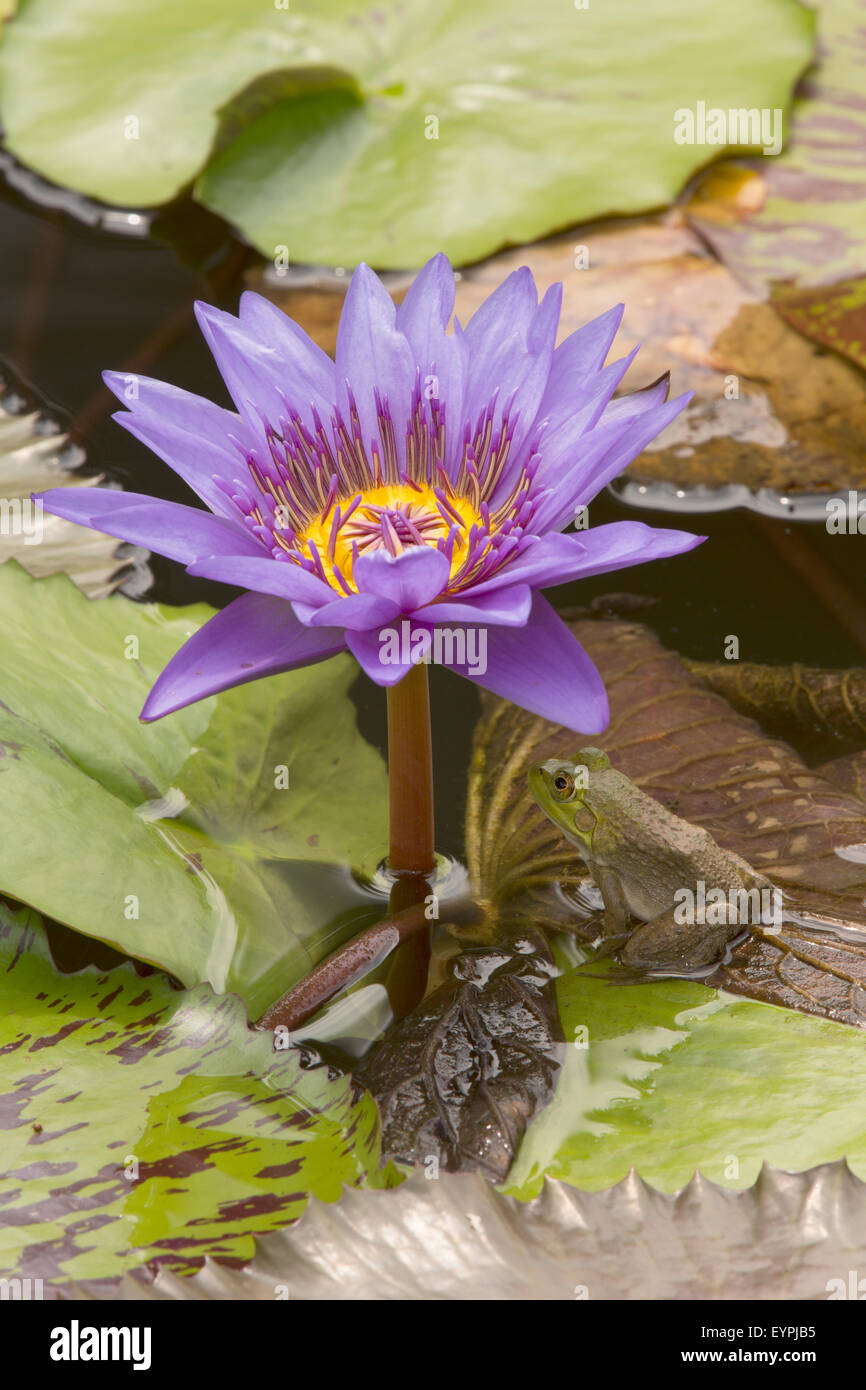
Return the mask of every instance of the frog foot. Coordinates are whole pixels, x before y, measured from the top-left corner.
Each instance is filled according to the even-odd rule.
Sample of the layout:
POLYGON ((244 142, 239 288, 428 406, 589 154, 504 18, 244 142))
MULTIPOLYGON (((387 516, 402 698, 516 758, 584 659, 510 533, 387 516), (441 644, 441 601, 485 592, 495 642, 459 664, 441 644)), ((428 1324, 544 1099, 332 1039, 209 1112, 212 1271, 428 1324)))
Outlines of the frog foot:
POLYGON ((631 936, 631 932, 624 932, 613 935, 606 935, 602 937, 601 941, 596 950, 596 955, 593 959, 599 959, 613 954, 623 948, 627 943, 631 936))

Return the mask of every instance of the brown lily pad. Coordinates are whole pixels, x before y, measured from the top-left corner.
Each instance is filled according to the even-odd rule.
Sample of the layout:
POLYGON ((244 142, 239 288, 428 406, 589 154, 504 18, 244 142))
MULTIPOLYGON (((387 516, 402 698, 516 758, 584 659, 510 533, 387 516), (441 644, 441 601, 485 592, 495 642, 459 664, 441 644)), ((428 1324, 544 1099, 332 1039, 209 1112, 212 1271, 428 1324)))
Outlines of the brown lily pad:
POLYGON ((611 700, 611 723, 603 737, 583 738, 490 697, 476 735, 467 809, 467 857, 470 870, 500 918, 521 917, 553 927, 580 925, 575 900, 587 872, 578 855, 543 815, 526 790, 526 772, 532 762, 572 753, 581 743, 594 742, 605 748, 615 766, 674 813, 703 828, 783 889, 803 923, 787 922, 778 933, 759 928, 707 982, 747 996, 854 1024, 866 1022, 866 851, 866 803, 819 770, 810 770, 790 745, 770 737, 703 683, 644 626, 630 622, 584 618, 573 621, 573 629, 600 669, 611 700))
POLYGON ((852 741, 859 746, 866 743, 866 669, 839 670, 805 667, 798 663, 781 667, 736 661, 722 662, 686 661, 687 668, 742 713, 760 721, 765 731, 787 737, 799 748, 819 740, 852 741))
POLYGON ((494 1182, 504 1180, 529 1121, 552 1095, 561 1059, 561 1036, 553 988, 554 966, 548 945, 540 932, 529 930, 492 945, 463 951, 449 962, 449 979, 372 1049, 355 1073, 377 1099, 382 1117, 382 1153, 397 1161, 427 1165, 429 1172, 478 1170, 494 1182))

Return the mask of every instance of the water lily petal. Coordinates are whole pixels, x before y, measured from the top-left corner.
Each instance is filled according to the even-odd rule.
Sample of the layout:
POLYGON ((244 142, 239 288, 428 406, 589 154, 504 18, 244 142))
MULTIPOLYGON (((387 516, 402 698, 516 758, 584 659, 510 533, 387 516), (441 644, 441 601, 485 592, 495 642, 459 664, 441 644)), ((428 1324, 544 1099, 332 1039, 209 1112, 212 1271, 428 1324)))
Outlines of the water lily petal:
MULTIPOLYGON (((615 445, 607 456, 599 460, 584 475, 582 488, 575 500, 578 505, 588 503, 604 487, 639 455, 649 443, 660 435, 667 426, 692 400, 694 392, 689 391, 672 400, 652 405, 649 409, 632 414, 623 410, 616 413, 614 420, 615 430, 624 422, 629 426, 626 436, 615 445)), ((612 402, 605 413, 604 420, 617 402, 612 402)))
POLYGON ((580 437, 597 424, 639 351, 637 347, 627 355, 608 364, 588 379, 586 389, 580 393, 580 399, 575 398, 572 410, 561 424, 557 425, 551 422, 544 434, 544 448, 558 448, 564 453, 569 453, 575 448, 580 437))
POLYGON ((248 306, 244 322, 225 312, 198 301, 194 310, 200 327, 238 410, 260 436, 263 419, 277 429, 281 419, 287 418, 291 408, 297 411, 307 424, 311 424, 313 405, 326 419, 333 405, 334 377, 329 359, 327 368, 322 364, 323 353, 301 332, 286 319, 287 329, 280 335, 275 331, 273 317, 268 315, 267 335, 263 340, 260 327, 267 314, 260 307, 248 306), (253 329, 252 318, 259 326, 258 330, 253 329))
POLYGON ((378 422, 375 404, 375 392, 387 399, 391 413, 397 423, 396 442, 401 461, 405 456, 405 438, 399 422, 408 412, 416 374, 416 363, 408 340, 396 326, 396 307, 387 290, 368 265, 361 263, 354 272, 346 296, 340 320, 336 349, 336 378, 339 403, 347 418, 349 401, 346 383, 350 382, 360 419, 364 445, 369 448, 370 440, 378 437, 378 422))
POLYGON ((521 267, 510 275, 476 311, 464 332, 468 354, 467 383, 463 412, 474 432, 481 413, 487 408, 495 391, 494 436, 497 432, 503 411, 510 405, 510 419, 517 418, 512 445, 510 474, 518 463, 519 449, 533 426, 546 390, 552 363, 561 287, 553 286, 539 306, 533 276, 527 267, 521 267))
MULTIPOLYGON (((290 364, 296 363, 303 378, 309 381, 315 393, 323 397, 332 399, 336 378, 333 360, 300 326, 269 299, 253 291, 243 291, 239 303, 239 321, 246 335, 275 350, 288 373, 292 371, 290 364)), ((290 399, 294 393, 293 379, 290 375, 287 385, 284 381, 282 387, 290 399)))
POLYGON ((525 348, 538 306, 537 290, 530 268, 522 266, 509 274, 503 282, 488 296, 471 317, 463 331, 472 357, 472 380, 486 400, 498 384, 497 370, 502 358, 502 344, 513 336, 517 337, 525 348))
POLYGON ((331 629, 311 629, 298 622, 289 603, 267 595, 250 593, 240 597, 218 613, 186 642, 159 676, 148 697, 140 717, 144 722, 150 722, 203 698, 262 677, 323 660, 342 650, 345 644, 342 632, 331 629))
POLYGON ((401 610, 398 604, 392 600, 376 594, 358 593, 339 598, 316 608, 296 601, 292 607, 300 620, 312 626, 344 627, 351 630, 365 630, 389 624, 399 616, 401 610))
POLYGON ((579 458, 556 449, 547 452, 546 441, 543 442, 541 460, 537 467, 535 480, 539 490, 535 500, 531 530, 536 536, 552 530, 560 530, 574 518, 576 506, 587 501, 588 479, 611 455, 615 448, 626 443, 630 437, 632 424, 626 420, 607 425, 602 423, 580 440, 579 458))
POLYGON ((373 550, 360 555, 354 565, 354 579, 360 591, 377 594, 394 601, 404 613, 412 612, 429 603, 441 593, 446 586, 450 575, 450 563, 444 554, 432 546, 421 545, 411 547, 394 556, 384 549, 373 550))
POLYGON ((468 591, 466 597, 459 595, 438 600, 415 611, 409 615, 413 620, 435 624, 454 622, 465 624, 523 626, 528 620, 532 605, 532 594, 528 585, 523 583, 508 584, 504 582, 493 591, 484 593, 478 587, 468 591))
POLYGON ((163 381, 136 373, 106 370, 102 374, 103 381, 126 409, 135 414, 154 418, 182 429, 221 450, 226 449, 227 436, 232 433, 238 434, 242 427, 241 417, 205 398, 163 381))
POLYGON ((240 522, 182 504, 153 498, 147 495, 102 488, 56 488, 34 495, 41 499, 47 512, 134 544, 140 545, 187 565, 201 555, 209 555, 219 548, 227 555, 262 555, 262 545, 240 522))
POLYGON ((542 595, 535 593, 531 617, 523 628, 491 627, 487 634, 486 671, 479 673, 467 665, 452 668, 487 689, 552 722, 583 734, 597 734, 606 727, 609 719, 608 701, 602 680, 589 656, 542 595))
MULTIPOLYGON (((395 644, 401 645, 401 627, 379 630, 356 631, 346 630, 346 645, 364 671, 376 684, 386 687, 396 685, 411 668, 412 662, 392 659, 391 653, 395 644)), ((412 624, 414 631, 421 632, 423 626, 412 624)), ((408 640, 411 651, 411 636, 408 640)))
POLYGON ((215 513, 235 516, 237 511, 214 480, 219 479, 229 482, 245 469, 239 449, 230 442, 232 436, 246 443, 246 427, 240 417, 203 398, 151 378, 108 371, 102 374, 106 385, 129 408, 128 412, 115 412, 112 418, 164 460, 215 513), (128 392, 134 389, 138 396, 129 397, 128 392))
MULTIPOLYGON (((448 420, 460 421, 462 417, 467 351, 464 335, 447 333, 446 328, 453 310, 455 291, 454 272, 448 259, 441 253, 432 258, 420 271, 396 311, 396 326, 406 336, 421 374, 421 386, 425 396, 443 402, 448 420)), ((446 433, 446 470, 459 452, 460 430, 446 433)))
POLYGON ((689 551, 701 543, 706 537, 674 529, 654 528, 636 520, 611 523, 573 534, 552 533, 533 542, 499 572, 473 589, 473 600, 519 583, 544 588, 655 559, 664 558, 689 551))
POLYGON ((550 461, 545 469, 539 468, 539 480, 549 491, 548 497, 535 508, 532 530, 537 534, 561 529, 574 519, 577 507, 588 504, 606 484, 632 462, 643 450, 692 399, 693 392, 688 392, 673 400, 657 405, 651 398, 649 406, 638 410, 633 403, 629 413, 622 411, 608 423, 607 417, 615 402, 607 408, 601 422, 581 443, 579 465, 569 468, 566 460, 561 458, 550 461))
POLYGON ((669 392, 670 382, 670 374, 666 373, 655 382, 639 390, 629 393, 610 402, 604 413, 604 423, 608 424, 642 416, 665 403, 669 392))
POLYGON ((440 334, 444 333, 453 311, 455 295, 454 273, 448 258, 441 252, 428 261, 417 275, 396 311, 395 325, 407 338, 420 364, 430 357, 430 344, 436 342, 440 334))
POLYGON ((539 413, 556 424, 568 418, 575 400, 581 396, 596 373, 601 370, 620 325, 625 308, 624 304, 618 304, 572 333, 555 350, 546 391, 539 413))
MULTIPOLYGON (((565 412, 559 423, 547 419, 540 434, 540 461, 536 474, 538 486, 555 485, 559 476, 578 477, 588 470, 594 445, 603 443, 603 435, 594 441, 591 433, 605 414, 613 395, 638 352, 636 347, 630 354, 606 366, 588 379, 584 390, 575 393, 571 409, 565 412)), ((491 500, 491 506, 498 507, 508 496, 514 483, 509 470, 498 485, 491 500)), ((626 424, 625 419, 620 418, 615 423, 626 424)))
POLYGON ((199 557, 187 567, 192 575, 247 588, 286 600, 297 600, 317 609, 335 598, 337 592, 316 576, 291 561, 281 561, 263 556, 236 556, 225 554, 211 554, 199 557))

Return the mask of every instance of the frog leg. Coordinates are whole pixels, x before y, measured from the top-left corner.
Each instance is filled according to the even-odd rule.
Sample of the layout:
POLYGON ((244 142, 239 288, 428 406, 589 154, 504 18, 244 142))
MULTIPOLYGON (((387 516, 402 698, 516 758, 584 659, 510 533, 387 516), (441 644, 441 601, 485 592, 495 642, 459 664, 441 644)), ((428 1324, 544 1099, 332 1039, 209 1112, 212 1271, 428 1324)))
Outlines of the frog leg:
POLYGON ((629 935, 627 928, 629 910, 618 874, 599 866, 594 866, 593 876, 602 895, 605 912, 602 936, 604 944, 601 949, 601 954, 607 954, 628 939, 629 935))
POLYGON ((636 927, 620 957, 622 964, 635 970, 652 970, 674 976, 712 973, 722 961, 727 947, 748 936, 751 928, 736 923, 716 925, 680 922, 675 907, 636 927))

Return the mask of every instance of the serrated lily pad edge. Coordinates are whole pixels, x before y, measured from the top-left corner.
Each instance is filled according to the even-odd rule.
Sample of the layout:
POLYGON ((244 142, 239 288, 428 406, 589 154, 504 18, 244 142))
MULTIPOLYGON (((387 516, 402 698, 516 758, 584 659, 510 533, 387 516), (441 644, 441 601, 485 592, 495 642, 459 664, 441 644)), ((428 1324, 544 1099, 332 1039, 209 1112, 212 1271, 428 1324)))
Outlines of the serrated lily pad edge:
MULTIPOLYGON (((647 1184, 634 1170, 608 1190, 588 1192, 550 1178, 539 1196, 526 1203, 505 1195, 477 1174, 443 1175, 433 1182, 418 1171, 396 1190, 346 1189, 339 1203, 327 1204, 313 1198, 295 1226, 257 1240, 255 1259, 240 1270, 208 1260, 197 1275, 184 1279, 163 1271, 148 1282, 126 1274, 113 1296, 121 1301, 238 1300, 560 1300, 825 1299, 849 1297, 850 1272, 866 1267, 866 1183, 842 1159, 795 1174, 765 1163, 752 1186, 738 1190, 718 1186, 698 1173, 678 1192, 668 1195, 647 1184)), ((67 1293, 72 1300, 101 1299, 101 1290, 75 1285, 67 1293)))

